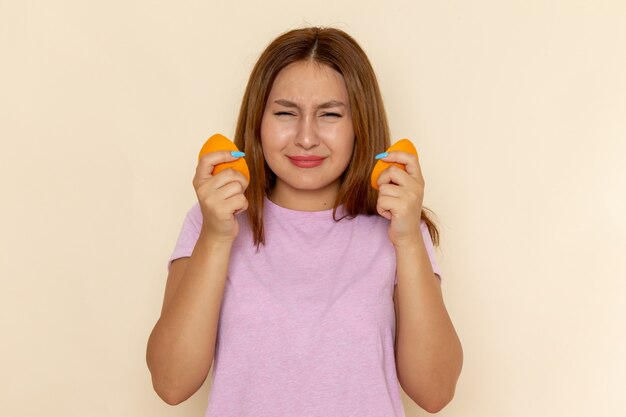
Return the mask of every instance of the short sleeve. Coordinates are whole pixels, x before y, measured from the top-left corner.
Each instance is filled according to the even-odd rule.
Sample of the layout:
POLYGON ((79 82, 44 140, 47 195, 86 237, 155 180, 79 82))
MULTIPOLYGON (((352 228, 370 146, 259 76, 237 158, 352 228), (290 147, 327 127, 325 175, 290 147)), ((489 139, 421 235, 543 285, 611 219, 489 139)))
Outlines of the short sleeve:
POLYGON ((168 261, 167 265, 168 273, 169 271, 173 260, 183 257, 190 257, 198 239, 202 225, 202 213, 198 202, 187 212, 176 243, 173 251, 168 261))
MULTIPOLYGON (((441 272, 436 260, 434 246, 432 242, 431 236, 428 230, 428 228, 424 220, 421 220, 420 227, 422 234, 423 239, 428 255, 433 271, 440 280, 441 278, 441 272)), ((397 273, 394 279, 394 285, 397 284, 397 273)))

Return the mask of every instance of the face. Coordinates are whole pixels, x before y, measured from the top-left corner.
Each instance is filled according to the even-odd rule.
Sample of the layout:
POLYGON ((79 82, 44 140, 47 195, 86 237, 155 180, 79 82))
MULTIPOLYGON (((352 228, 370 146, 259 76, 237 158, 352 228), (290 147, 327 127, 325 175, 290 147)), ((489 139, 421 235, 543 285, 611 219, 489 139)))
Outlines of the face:
POLYGON ((300 61, 289 65, 279 72, 271 89, 261 123, 261 140, 265 160, 276 177, 276 184, 270 195, 271 200, 277 201, 325 199, 333 202, 339 188, 341 176, 350 161, 354 144, 354 134, 348 92, 342 75, 330 67, 308 61, 300 61))

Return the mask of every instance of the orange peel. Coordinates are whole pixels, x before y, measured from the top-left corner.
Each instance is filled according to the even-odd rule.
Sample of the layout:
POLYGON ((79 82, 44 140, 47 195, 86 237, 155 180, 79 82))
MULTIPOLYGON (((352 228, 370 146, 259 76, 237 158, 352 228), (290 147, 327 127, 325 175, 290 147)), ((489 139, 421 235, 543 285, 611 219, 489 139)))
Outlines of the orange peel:
MULTIPOLYGON (((384 170, 393 165, 406 170, 405 165, 400 163, 392 162, 386 162, 382 160, 378 160, 373 169, 371 176, 371 185, 374 189, 378 190, 379 188, 377 182, 380 175, 384 170)), ((397 142, 388 148, 385 152, 401 151, 413 154, 417 156, 418 152, 413 144, 410 140, 405 138, 397 142)))
MULTIPOLYGON (((225 150, 230 151, 239 151, 235 144, 228 138, 218 133, 213 135, 205 142, 200 151, 198 156, 198 160, 208 153, 212 152, 225 150)), ((213 176, 226 169, 231 168, 241 173, 250 181, 250 175, 248 166, 244 158, 242 157, 234 161, 226 162, 215 165, 212 174, 213 176)))

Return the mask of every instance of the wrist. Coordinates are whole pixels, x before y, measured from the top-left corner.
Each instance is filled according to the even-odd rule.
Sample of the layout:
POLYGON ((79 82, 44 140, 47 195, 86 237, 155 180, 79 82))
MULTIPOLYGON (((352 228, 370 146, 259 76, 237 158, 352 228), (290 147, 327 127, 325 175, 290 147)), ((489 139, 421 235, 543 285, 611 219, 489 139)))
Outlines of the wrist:
POLYGON ((425 247, 423 239, 421 233, 417 236, 407 237, 399 239, 395 239, 392 243, 396 250, 411 251, 418 251, 425 247))
POLYGON ((219 236, 206 229, 202 228, 198 240, 198 242, 205 246, 212 248, 221 247, 226 247, 230 248, 233 244, 235 239, 234 237, 225 237, 219 236))
POLYGON ((400 249, 409 250, 414 249, 418 250, 424 247, 424 238, 422 237, 422 233, 419 226, 411 232, 406 234, 402 236, 392 236, 391 242, 396 249, 400 249))

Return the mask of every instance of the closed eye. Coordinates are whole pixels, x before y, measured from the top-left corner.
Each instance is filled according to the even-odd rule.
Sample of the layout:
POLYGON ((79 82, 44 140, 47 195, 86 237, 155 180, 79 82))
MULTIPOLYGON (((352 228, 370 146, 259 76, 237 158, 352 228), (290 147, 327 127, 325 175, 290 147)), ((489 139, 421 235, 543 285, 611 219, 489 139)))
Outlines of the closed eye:
POLYGON ((295 114, 291 112, 279 111, 281 112, 275 112, 274 114, 277 116, 291 115, 292 116, 295 114))
POLYGON ((322 114, 323 117, 342 117, 342 115, 338 113, 334 113, 331 112, 327 113, 322 114))

